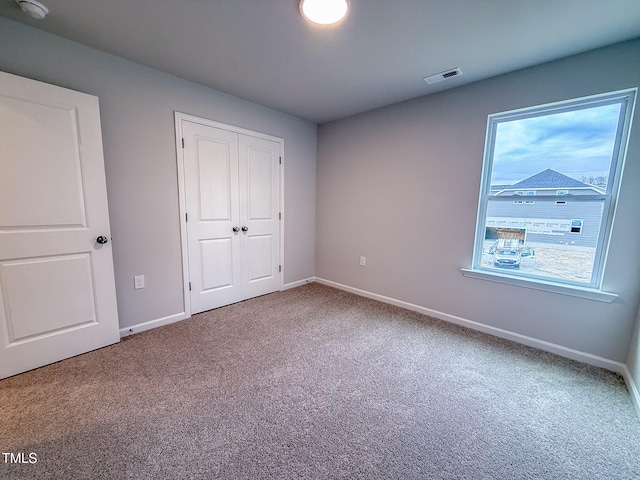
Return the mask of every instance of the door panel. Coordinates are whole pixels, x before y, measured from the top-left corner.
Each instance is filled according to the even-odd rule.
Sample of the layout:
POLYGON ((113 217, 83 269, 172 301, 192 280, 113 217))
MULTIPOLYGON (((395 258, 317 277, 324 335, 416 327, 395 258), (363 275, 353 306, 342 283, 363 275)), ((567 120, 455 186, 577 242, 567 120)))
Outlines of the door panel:
POLYGON ((185 140, 184 159, 186 200, 187 212, 195 212, 197 216, 187 222, 187 229, 192 312, 195 313, 238 301, 242 298, 239 290, 240 270, 240 238, 238 233, 233 233, 233 227, 239 226, 239 211, 237 203, 238 189, 237 138, 234 133, 191 122, 183 122, 183 133, 185 140))
POLYGON ((233 263, 233 239, 228 237, 201 241, 201 260, 202 282, 202 292, 206 293, 217 289, 231 287, 235 284, 234 280, 233 263))
POLYGON ((231 160, 231 153, 236 151, 229 143, 199 136, 195 138, 197 143, 198 181, 200 204, 200 214, 199 221, 230 221, 232 217, 231 200, 231 175, 232 171, 231 160))
POLYGON ((280 241, 279 207, 280 193, 279 143, 195 122, 182 120, 181 127, 184 140, 184 173, 189 275, 190 281, 191 312, 196 313, 232 303, 279 289, 281 276, 279 271, 280 241), (197 217, 192 218, 192 212, 197 212, 197 217))
POLYGON ((0 167, 0 379, 12 375, 117 342, 119 335, 111 244, 101 245, 95 242, 98 236, 110 237, 98 99, 92 96, 0 72, 0 143, 3 152, 0 167))
POLYGON ((252 235, 247 238, 248 246, 248 266, 249 273, 248 282, 254 282, 258 280, 272 279, 274 276, 273 260, 272 256, 273 248, 273 235, 252 235))
POLYGON ((2 120, 4 151, 12 153, 12 159, 2 159, 11 162, 11 168, 4 168, 0 181, 0 191, 4 192, 0 208, 0 227, 13 228, 54 225, 59 226, 85 226, 85 218, 80 159, 80 147, 77 134, 78 130, 76 109, 70 106, 44 105, 33 100, 0 96, 0 116, 2 120), (27 187, 36 184, 38 189, 27 187), (53 197, 56 202, 49 202, 53 197))
POLYGON ((239 135, 240 201, 240 214, 247 231, 243 233, 244 249, 246 260, 243 264, 243 278, 246 283, 247 296, 252 297, 272 292, 280 289, 280 231, 279 208, 280 176, 279 160, 280 156, 280 145, 272 141, 246 135, 239 135))
MULTIPOLYGON (((271 150, 258 150, 250 145, 246 145, 247 177, 247 191, 246 191, 248 206, 247 216, 248 220, 271 220, 273 212, 272 209, 272 163, 273 159, 271 150)), ((247 138, 243 139, 246 143, 247 138)))
POLYGON ((6 315, 4 320, 8 328, 9 346, 21 341, 32 341, 48 334, 59 333, 66 329, 75 328, 84 325, 95 324, 97 317, 95 299, 93 293, 94 282, 88 253, 4 262, 0 264, 0 288, 5 294, 6 302, 0 315, 6 315))

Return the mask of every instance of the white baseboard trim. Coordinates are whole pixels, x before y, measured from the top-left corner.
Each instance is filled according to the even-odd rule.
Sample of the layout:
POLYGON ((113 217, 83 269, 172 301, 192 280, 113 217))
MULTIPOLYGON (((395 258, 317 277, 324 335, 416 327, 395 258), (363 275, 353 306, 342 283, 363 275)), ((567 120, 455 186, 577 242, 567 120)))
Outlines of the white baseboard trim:
POLYGON ((316 277, 310 277, 305 279, 297 281, 284 284, 282 290, 286 290, 298 287, 316 281, 316 277))
POLYGON ((151 329, 170 324, 179 321, 183 320, 187 318, 185 312, 180 312, 180 313, 161 318, 140 323, 135 325, 122 328, 119 330, 121 338, 130 335, 151 329))
POLYGON ((638 417, 640 420, 640 393, 631 373, 626 364, 624 367, 624 373, 622 373, 626 383, 633 403, 638 417))
POLYGON ((317 282, 323 284, 365 297, 414 311, 445 321, 513 341, 574 360, 610 370, 625 376, 626 364, 576 350, 556 344, 495 327, 459 317, 435 310, 388 297, 320 278, 316 277, 317 282))

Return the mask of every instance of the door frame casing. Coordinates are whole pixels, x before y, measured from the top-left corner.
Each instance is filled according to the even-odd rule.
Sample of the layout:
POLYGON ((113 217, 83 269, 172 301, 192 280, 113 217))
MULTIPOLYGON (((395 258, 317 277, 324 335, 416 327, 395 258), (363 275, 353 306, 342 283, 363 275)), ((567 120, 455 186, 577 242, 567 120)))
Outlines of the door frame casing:
POLYGON ((185 318, 189 318, 192 314, 191 303, 191 297, 189 288, 190 276, 186 213, 186 199, 184 149, 182 145, 183 133, 182 122, 186 121, 233 132, 239 134, 272 141, 279 144, 281 161, 279 167, 280 186, 279 197, 279 209, 281 216, 279 224, 280 244, 279 248, 280 254, 279 264, 283 267, 279 273, 279 291, 283 290, 284 284, 284 224, 285 220, 284 201, 284 139, 279 137, 200 117, 175 111, 174 113, 175 121, 177 174, 178 184, 179 214, 181 246, 183 285, 183 299, 185 318))

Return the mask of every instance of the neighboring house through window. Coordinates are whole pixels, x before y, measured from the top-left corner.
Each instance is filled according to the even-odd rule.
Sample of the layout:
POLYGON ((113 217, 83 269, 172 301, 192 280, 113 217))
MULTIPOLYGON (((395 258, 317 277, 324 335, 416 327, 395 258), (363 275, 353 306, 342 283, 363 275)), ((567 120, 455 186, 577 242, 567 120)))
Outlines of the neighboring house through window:
POLYGON ((501 276, 500 280, 521 279, 538 283, 555 284, 600 290, 614 212, 622 174, 636 89, 622 91, 508 112, 489 115, 476 233, 473 268, 465 271, 501 276), (522 198, 535 197, 534 201, 522 198))

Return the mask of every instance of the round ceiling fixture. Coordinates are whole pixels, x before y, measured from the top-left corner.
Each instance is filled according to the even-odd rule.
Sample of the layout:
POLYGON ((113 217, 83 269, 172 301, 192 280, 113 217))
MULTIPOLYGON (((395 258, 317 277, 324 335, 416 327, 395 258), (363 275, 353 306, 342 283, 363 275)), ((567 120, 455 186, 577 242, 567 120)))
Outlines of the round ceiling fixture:
POLYGON ((303 17, 312 22, 322 25, 329 25, 337 23, 347 15, 349 8, 349 0, 300 0, 299 8, 303 17))
POLYGON ((25 13, 34 18, 39 19, 43 19, 47 15, 49 11, 47 7, 41 3, 35 0, 16 0, 16 2, 25 13))

